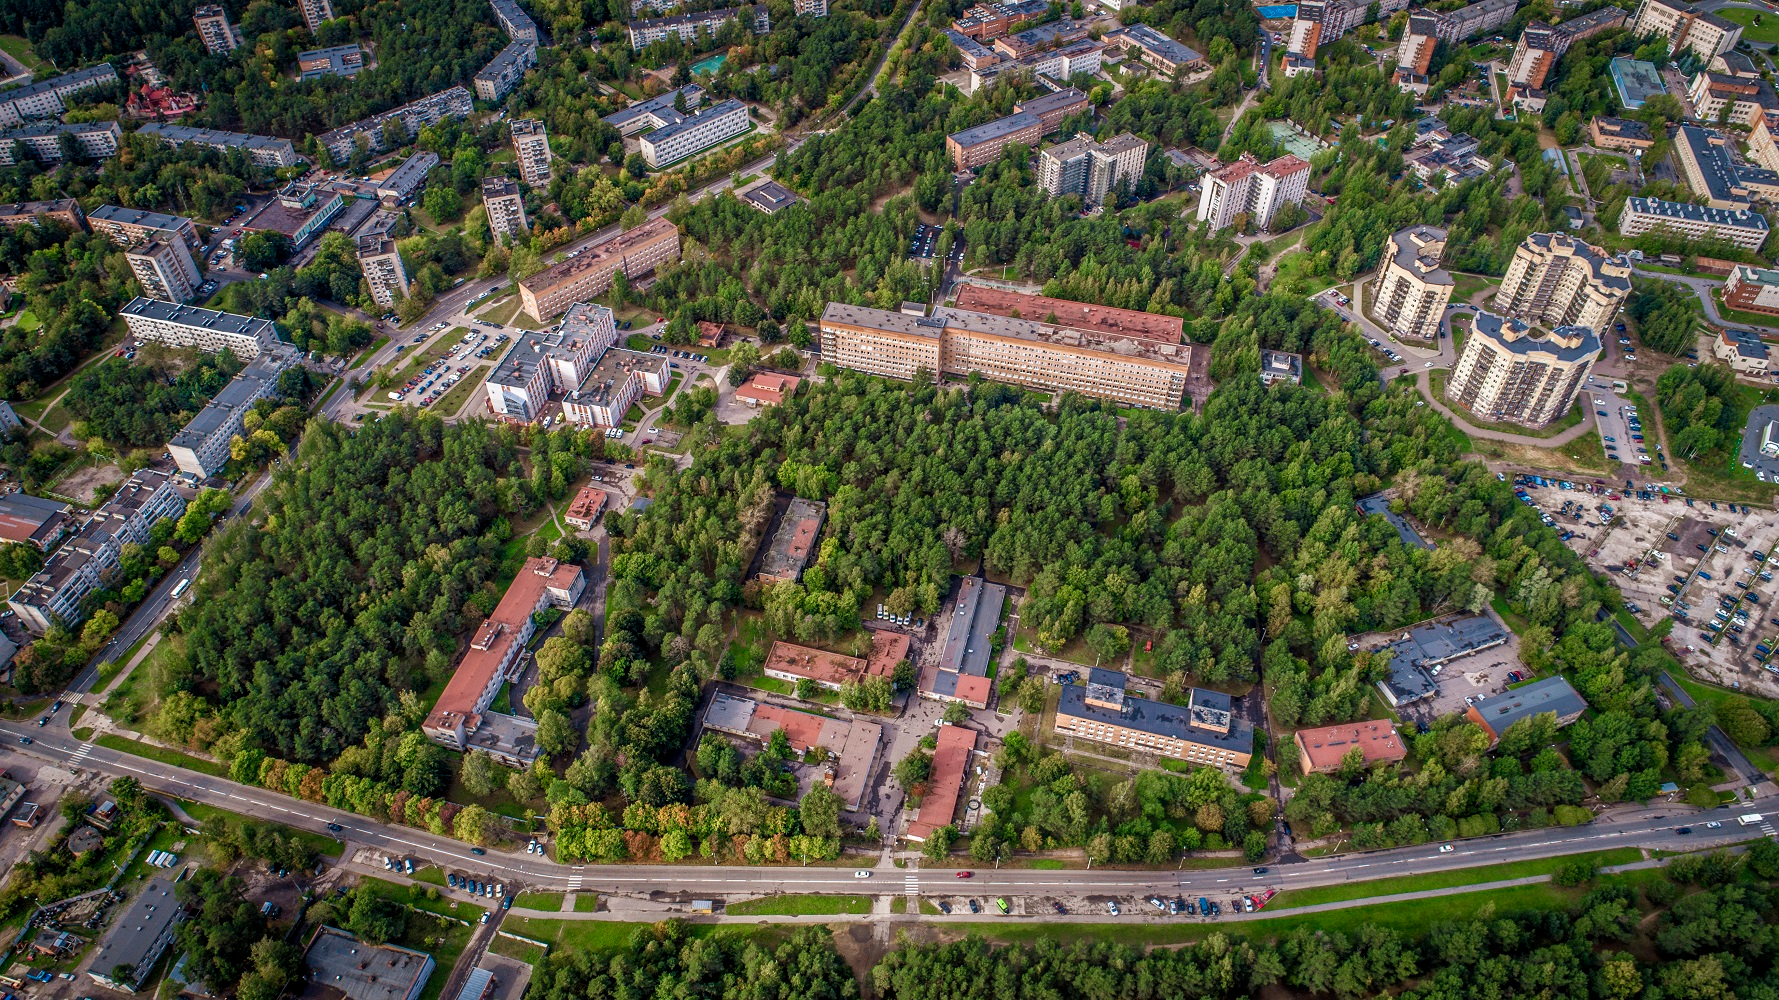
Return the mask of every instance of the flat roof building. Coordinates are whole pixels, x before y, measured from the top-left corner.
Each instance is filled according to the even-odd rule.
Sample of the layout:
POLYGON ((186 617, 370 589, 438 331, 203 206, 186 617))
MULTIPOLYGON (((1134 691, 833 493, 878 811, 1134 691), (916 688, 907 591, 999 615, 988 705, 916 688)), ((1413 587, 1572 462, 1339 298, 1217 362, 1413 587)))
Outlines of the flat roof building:
POLYGON ((230 52, 242 45, 243 39, 239 28, 228 21, 224 8, 219 5, 212 4, 197 7, 192 15, 198 35, 210 54, 215 55, 230 52))
POLYGON ((1136 51, 1142 61, 1161 75, 1171 77, 1180 69, 1195 70, 1206 68, 1204 58, 1192 49, 1145 24, 1137 23, 1107 33, 1104 40, 1111 45, 1121 45, 1127 52, 1136 51))
POLYGON ((1007 147, 1016 144, 1035 146, 1044 133, 1041 119, 1035 113, 1017 113, 948 135, 946 141, 946 147, 956 168, 961 171, 981 166, 997 159, 1007 147))
POLYGON ((650 129, 658 129, 682 120, 701 105, 706 92, 698 84, 689 84, 646 100, 635 102, 617 112, 604 116, 601 121, 617 129, 623 137, 630 137, 650 129), (675 105, 683 105, 687 111, 680 112, 675 105))
POLYGON ((827 514, 827 505, 822 501, 793 497, 782 516, 766 553, 762 556, 758 578, 766 583, 798 581, 812 554, 827 514))
POLYGON ((536 119, 518 119, 511 122, 510 133, 522 181, 533 188, 544 188, 552 177, 551 160, 552 156, 544 123, 536 119))
POLYGON ((378 198, 392 200, 399 203, 408 200, 422 188, 430 171, 440 163, 439 155, 422 149, 410 155, 388 176, 376 182, 378 198))
POLYGON ((667 356, 610 346, 578 383, 571 388, 561 405, 565 420, 586 427, 619 427, 631 406, 645 396, 663 396, 671 380, 670 365, 667 356))
POLYGON ((45 553, 70 530, 69 504, 19 493, 0 494, 0 541, 29 545, 45 553))
POLYGON ((1666 92, 1660 73, 1654 63, 1620 56, 1612 59, 1609 64, 1609 73, 1622 106, 1628 110, 1639 110, 1649 98, 1666 92))
POLYGON ((662 216, 602 244, 583 249, 577 258, 566 260, 517 282, 525 311, 540 322, 560 312, 570 304, 597 296, 611 286, 614 274, 620 271, 633 280, 654 270, 660 262, 680 259, 680 243, 677 225, 662 216))
POLYGON ((752 408, 763 406, 774 406, 793 396, 801 378, 770 372, 760 372, 755 374, 735 392, 735 399, 752 408))
POLYGON ((1101 143, 1085 132, 1074 138, 1042 150, 1038 154, 1038 183, 1052 198, 1072 194, 1080 196, 1086 206, 1099 206, 1121 183, 1133 188, 1142 175, 1149 148, 1148 143, 1127 132, 1101 143))
POLYGON ((39 219, 47 218, 57 221, 71 229, 81 231, 89 231, 87 219, 76 199, 57 199, 44 201, 0 203, 0 227, 11 228, 25 224, 36 224, 39 219))
POLYGON ((993 636, 999 627, 1007 588, 975 576, 963 577, 952 613, 946 616, 947 632, 940 659, 927 664, 921 674, 918 691, 921 696, 941 701, 960 701, 973 708, 986 709, 992 689, 989 673, 993 655, 993 636))
POLYGON ((335 16, 330 0, 299 0, 298 4, 299 10, 303 17, 305 25, 312 34, 318 32, 323 23, 329 20, 333 20, 335 16))
POLYGON ((1038 295, 985 285, 959 284, 955 290, 955 308, 1003 316, 1030 319, 1100 335, 1129 338, 1172 345, 1181 343, 1184 338, 1182 318, 1173 316, 1038 295))
POLYGON ((56 623, 72 626, 86 618, 85 598, 106 583, 109 573, 119 565, 125 544, 147 545, 154 524, 165 517, 176 517, 185 511, 186 499, 166 473, 145 468, 133 474, 75 533, 50 555, 43 567, 14 592, 8 603, 26 627, 40 636, 56 623))
POLYGON ((1294 353, 1266 350, 1262 350, 1261 357, 1260 379, 1263 385, 1270 385, 1280 382, 1288 382, 1294 385, 1300 385, 1302 381, 1303 365, 1303 355, 1294 353))
POLYGON ((147 298, 177 303, 189 302, 196 294, 203 280, 187 246, 177 233, 163 231, 125 250, 125 259, 147 298))
POLYGON ((1475 702, 1465 711, 1466 719, 1489 734, 1492 747, 1513 724, 1543 714, 1554 714, 1559 729, 1577 720, 1588 707, 1586 700, 1562 676, 1553 676, 1475 702))
POLYGON ((1599 148, 1618 150, 1645 150, 1654 145, 1654 137, 1647 124, 1639 120, 1600 116, 1596 116, 1589 122, 1589 131, 1593 144, 1599 148))
POLYGON ((737 19, 738 8, 722 8, 705 11, 682 13, 660 18, 636 18, 628 24, 628 33, 632 50, 639 50, 670 35, 676 35, 685 43, 693 43, 701 33, 707 37, 713 36, 726 24, 737 19))
POLYGON ((509 178, 490 176, 482 180, 482 197, 492 236, 498 242, 518 242, 529 232, 529 225, 518 185, 509 178))
POLYGON ((1711 72, 1701 72, 1694 76, 1688 88, 1688 95, 1698 118, 1714 122, 1723 120, 1724 110, 1728 106, 1727 121, 1749 126, 1759 118, 1779 121, 1779 96, 1767 81, 1711 72))
POLYGON ((856 717, 849 722, 728 695, 717 692, 706 711, 704 722, 705 727, 765 744, 776 730, 784 730, 793 751, 801 756, 817 746, 829 752, 824 781, 840 798, 847 812, 859 811, 882 744, 882 725, 856 717))
POLYGON ((1362 516, 1381 516, 1397 531, 1399 538, 1405 546, 1431 551, 1436 547, 1424 538, 1407 519, 1393 510, 1390 505, 1390 498, 1383 492, 1362 498, 1356 502, 1356 508, 1362 516))
POLYGON ((1726 279, 1723 289, 1723 297, 1726 306, 1733 309, 1779 316, 1779 270, 1753 267, 1748 265, 1736 265, 1726 279))
POLYGON ((797 203, 800 199, 792 192, 776 182, 769 180, 750 189, 741 196, 745 203, 768 215, 772 215, 797 203))
POLYGON ((307 81, 327 76, 355 76, 364 69, 363 51, 358 44, 353 43, 300 52, 297 57, 299 74, 298 81, 307 81))
POLYGON ((446 118, 462 118, 474 112, 474 101, 469 91, 461 86, 454 86, 394 109, 326 132, 316 137, 317 142, 339 163, 346 163, 362 135, 368 153, 380 153, 388 150, 383 132, 385 123, 395 121, 400 123, 406 139, 412 139, 423 128, 446 118))
POLYGON ((563 520, 571 526, 583 530, 590 530, 596 525, 611 496, 603 490, 589 485, 581 488, 563 516, 563 520))
POLYGON ((537 26, 516 0, 491 0, 491 5, 496 18, 503 31, 512 38, 535 43, 541 42, 537 26))
POLYGON ((259 400, 273 396, 282 373, 298 361, 294 348, 283 347, 262 353, 237 375, 189 422, 168 442, 168 450, 181 470, 201 479, 212 477, 229 462, 231 438, 243 431, 245 416, 259 400))
POLYGON ((1762 214, 1745 210, 1734 211, 1690 204, 1639 197, 1627 198, 1621 217, 1620 230, 1622 235, 1634 237, 1648 232, 1665 230, 1684 239, 1721 239, 1745 250, 1756 251, 1765 243, 1768 233, 1768 222, 1762 214))
POLYGON ((1267 228, 1280 208, 1287 204, 1300 204, 1307 194, 1310 164, 1290 153, 1263 164, 1246 151, 1235 161, 1203 177, 1196 219, 1208 224, 1213 233, 1234 225, 1239 215, 1246 214, 1255 230, 1267 228))
POLYGON ((392 945, 371 945, 341 930, 323 925, 312 934, 304 953, 308 981, 347 1000, 418 1000, 435 967, 434 959, 428 954, 392 945))
POLYGON ((526 70, 536 65, 537 44, 522 40, 512 40, 474 78, 475 93, 478 98, 491 102, 500 102, 522 78, 526 70))
POLYGON ((292 182, 280 190, 275 198, 268 201, 241 226, 248 231, 276 232, 289 239, 294 247, 300 248, 323 232, 328 224, 343 211, 345 204, 341 194, 312 183, 292 182))
POLYGON ((0 165, 13 165, 28 160, 43 163, 60 163, 65 159, 64 138, 71 145, 74 155, 84 160, 102 160, 115 155, 122 138, 121 130, 115 121, 80 123, 44 122, 25 126, 0 133, 0 165))
POLYGON ((190 127, 181 125, 152 122, 143 125, 135 134, 155 137, 176 148, 188 143, 222 152, 236 148, 244 152, 252 162, 261 166, 277 168, 292 166, 301 161, 289 139, 190 127))
POLYGON ((1347 754, 1357 750, 1367 766, 1380 762, 1397 763, 1407 758, 1407 750, 1400 736, 1388 720, 1366 720, 1361 722, 1298 730, 1292 738, 1299 751, 1299 763, 1303 774, 1333 772, 1340 769, 1347 754))
POLYGON ((531 334, 508 353, 484 381, 490 412, 516 423, 534 423, 550 416, 551 400, 554 395, 574 392, 616 343, 616 323, 609 307, 581 302, 571 306, 558 329, 531 334))
POLYGON ((1088 671, 1087 684, 1063 685, 1055 721, 1056 733, 1202 765, 1239 769, 1247 766, 1254 750, 1252 728, 1234 713, 1230 696, 1203 689, 1191 689, 1189 705, 1183 706, 1132 696, 1127 693, 1128 676, 1120 671, 1093 668, 1088 671))
POLYGON ((639 141, 641 152, 649 166, 657 169, 680 161, 747 131, 753 126, 747 106, 739 100, 728 99, 641 135, 639 141))
POLYGON ((1683 51, 1690 51, 1700 62, 1708 63, 1716 56, 1735 48, 1742 35, 1742 26, 1715 13, 1704 12, 1679 0, 1642 0, 1630 25, 1631 33, 1638 35, 1656 35, 1666 40, 1672 57, 1677 59, 1683 51))
POLYGON ((1449 273, 1439 265, 1446 246, 1447 233, 1445 229, 1429 226, 1418 226, 1392 234, 1372 309, 1384 326, 1397 336, 1430 343, 1438 340, 1445 309, 1456 286, 1449 273))
POLYGON ((1396 707, 1432 696, 1438 689, 1433 678, 1437 669, 1449 663, 1504 644, 1509 640, 1509 633, 1490 616, 1475 615, 1440 623, 1424 624, 1407 630, 1379 652, 1389 652, 1390 678, 1377 684, 1390 706, 1396 707))
POLYGON ((1758 334, 1751 331, 1729 329, 1721 332, 1713 340, 1713 355, 1723 361, 1737 374, 1752 377, 1764 376, 1772 370, 1770 350, 1758 334))
POLYGON ((356 254, 365 280, 375 302, 383 308, 391 308, 408 295, 410 285, 396 242, 385 235, 365 235, 358 240, 356 254))
POLYGON ((192 347, 212 354, 228 347, 238 358, 248 359, 280 343, 275 326, 267 320, 139 297, 130 301, 119 312, 132 336, 176 347, 192 347))
POLYGON ((128 247, 149 239, 161 232, 179 233, 191 250, 197 250, 203 245, 192 220, 185 217, 108 205, 100 205, 86 217, 94 230, 103 233, 119 246, 128 247))
POLYGON ((1606 251, 1564 233, 1532 233, 1516 248, 1500 287, 1492 301, 1493 309, 1517 318, 1552 327, 1579 326, 1596 332, 1605 330, 1630 294, 1631 261, 1622 255, 1609 256, 1606 251))
POLYGON ((937 830, 952 824, 965 781, 969 773, 970 756, 974 751, 977 735, 974 730, 947 724, 938 729, 931 773, 915 819, 909 823, 904 835, 909 841, 923 842, 937 830))
POLYGON ((112 926, 88 963, 88 974, 94 981, 111 988, 133 993, 143 985, 156 962, 174 940, 176 928, 184 920, 184 912, 175 895, 173 883, 166 877, 152 878, 112 926))
POLYGON ((32 119, 59 116, 67 110, 66 101, 75 95, 91 88, 119 84, 119 76, 109 61, 102 61, 93 66, 15 88, 0 91, 0 126, 18 125, 32 119))

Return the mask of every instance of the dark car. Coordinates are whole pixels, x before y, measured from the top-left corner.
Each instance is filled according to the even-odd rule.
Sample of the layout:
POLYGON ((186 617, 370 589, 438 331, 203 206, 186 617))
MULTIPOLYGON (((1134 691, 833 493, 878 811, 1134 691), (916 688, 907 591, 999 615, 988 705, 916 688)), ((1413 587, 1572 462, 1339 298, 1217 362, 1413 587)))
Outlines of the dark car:
POLYGON ((1672 532, 1668 532, 1667 536, 1670 540, 1674 540, 1676 541, 1680 540, 1680 536, 1677 534, 1672 532))
POLYGON ((952 912, 950 902, 942 901, 938 904, 941 911, 946 914, 950 914, 952 912))
POLYGON ((331 832, 340 832, 344 829, 340 824, 334 823, 327 823, 327 829, 331 832))
POLYGON ((1053 902, 1053 907, 1057 913, 1066 915, 1068 912, 1065 906, 1059 902, 1053 902))
POLYGON ((1692 833, 1692 827, 1679 827, 1675 832, 1680 835, 1688 835, 1692 833))
POLYGON ((1258 867, 1253 869, 1253 874, 1262 876, 1267 874, 1269 868, 1263 867, 1258 867))
POLYGON ((980 913, 980 904, 973 898, 968 901, 969 908, 972 913, 980 913))
POLYGON ((1694 547, 1701 552, 1708 552, 1709 550, 1708 546, 1701 544, 1699 544, 1694 547))
POLYGON ((473 847, 469 850, 474 854, 481 856, 486 854, 485 849, 478 847, 473 847))

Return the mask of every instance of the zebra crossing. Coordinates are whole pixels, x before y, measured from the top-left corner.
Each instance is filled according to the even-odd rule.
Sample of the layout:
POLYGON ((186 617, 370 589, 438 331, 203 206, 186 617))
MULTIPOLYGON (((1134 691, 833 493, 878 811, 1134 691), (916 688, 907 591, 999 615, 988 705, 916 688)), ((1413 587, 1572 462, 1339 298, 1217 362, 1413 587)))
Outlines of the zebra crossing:
POLYGON ((576 867, 573 871, 568 884, 568 891, 573 892, 580 890, 584 882, 584 868, 580 867, 576 867))
MULTIPOLYGON (((920 894, 918 868, 910 861, 910 867, 905 870, 905 893, 911 905, 915 905, 920 894)), ((918 912, 918 907, 912 912, 918 912)))
POLYGON ((1770 838, 1779 838, 1779 831, 1775 830, 1772 819, 1763 817, 1758 827, 1763 836, 1770 838))
POLYGON ((69 763, 74 765, 78 765, 85 761, 95 748, 95 744, 89 741, 80 745, 75 752, 71 754, 69 763))

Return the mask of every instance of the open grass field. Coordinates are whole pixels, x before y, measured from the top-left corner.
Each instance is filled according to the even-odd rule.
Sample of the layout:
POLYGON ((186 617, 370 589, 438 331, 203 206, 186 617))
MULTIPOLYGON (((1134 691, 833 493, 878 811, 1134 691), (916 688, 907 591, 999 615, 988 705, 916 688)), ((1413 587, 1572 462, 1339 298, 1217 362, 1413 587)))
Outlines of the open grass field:
MULTIPOLYGON (((1268 905, 1269 911, 1363 898, 1487 883, 1553 873, 1577 858, 1570 856, 1546 858, 1384 879, 1282 891, 1268 905)), ((1641 852, 1634 848, 1621 848, 1582 856, 1598 867, 1632 863, 1642 859, 1641 852)))
POLYGON ((115 734, 104 734, 97 738, 97 745, 181 768, 218 777, 226 776, 226 770, 221 764, 193 756, 179 751, 129 739, 115 734))
POLYGON ((729 904, 724 910, 731 916, 753 915, 824 915, 867 914, 871 912, 872 899, 863 895, 789 894, 729 904))
POLYGON ((34 73, 42 66, 42 59, 36 54, 29 40, 17 35, 0 35, 0 48, 19 62, 28 70, 34 73))
MULTIPOLYGON (((648 923, 586 920, 561 920, 510 916, 502 921, 502 929, 522 937, 545 942, 553 948, 566 948, 589 951, 610 951, 627 947, 632 934, 636 929, 652 926, 648 923)), ((754 939, 764 946, 774 945, 792 933, 792 928, 784 925, 760 924, 741 925, 729 924, 690 924, 685 929, 690 937, 734 937, 754 939)))
POLYGON ((1779 43, 1779 16, 1767 11, 1760 11, 1738 8, 1726 8, 1716 13, 1736 23, 1744 25, 1743 40, 1770 44, 1779 43))

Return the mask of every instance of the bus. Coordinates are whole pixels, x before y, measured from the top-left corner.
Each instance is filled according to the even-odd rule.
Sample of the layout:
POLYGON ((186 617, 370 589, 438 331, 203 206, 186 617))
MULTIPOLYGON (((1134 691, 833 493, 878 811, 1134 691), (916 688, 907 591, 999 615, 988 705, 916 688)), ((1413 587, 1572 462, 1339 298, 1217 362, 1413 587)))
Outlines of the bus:
POLYGON ((189 585, 189 578, 182 578, 175 586, 171 595, 172 599, 177 599, 185 592, 189 585))

